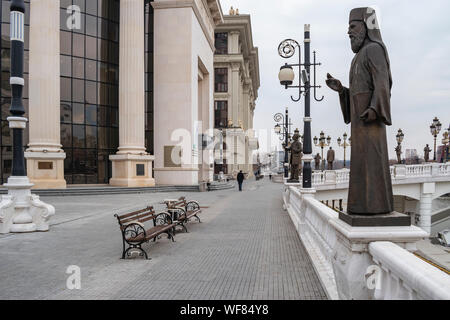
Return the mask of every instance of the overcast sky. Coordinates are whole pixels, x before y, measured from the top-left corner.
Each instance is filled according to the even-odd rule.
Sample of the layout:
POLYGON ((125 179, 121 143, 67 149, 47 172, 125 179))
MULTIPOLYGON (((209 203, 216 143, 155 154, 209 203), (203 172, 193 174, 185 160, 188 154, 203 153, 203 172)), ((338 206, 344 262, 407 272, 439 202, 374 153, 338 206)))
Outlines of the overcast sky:
MULTIPOLYGON (((343 1, 329 0, 220 0, 224 14, 228 14, 230 6, 239 9, 240 14, 251 14, 254 45, 259 48, 259 54, 261 85, 255 111, 254 126, 255 130, 274 128, 273 116, 274 112, 284 112, 285 106, 289 108, 295 127, 303 131, 304 99, 297 103, 290 101, 290 95, 296 95, 295 89, 286 90, 280 86, 277 77, 280 66, 286 62, 296 62, 279 57, 277 51, 278 45, 283 39, 292 38, 302 43, 304 23, 311 24, 311 49, 317 51, 317 60, 322 63, 318 70, 317 76, 318 84, 324 86, 318 92, 319 96, 325 95, 325 99, 319 103, 312 100, 311 113, 313 119, 312 126, 312 135, 318 136, 321 130, 332 137, 332 147, 337 150, 337 157, 342 159, 343 151, 337 145, 336 138, 346 132, 350 135, 350 125, 344 125, 337 94, 324 85, 327 71, 342 81, 343 85, 348 86, 348 73, 353 54, 347 32, 349 11, 356 7, 372 6, 376 9, 382 35, 390 56, 393 81, 391 108, 393 126, 388 127, 388 146, 391 158, 395 158, 395 134, 400 127, 405 134, 403 149, 417 149, 419 155, 423 157, 423 148, 427 142, 433 149, 433 138, 430 133, 429 127, 435 115, 439 118, 444 128, 448 128, 450 121, 450 2, 446 0, 413 1, 399 0, 362 1, 350 0, 343 1)), ((260 151, 265 148, 264 138, 260 137, 260 151)), ((438 139, 438 144, 442 139, 442 129, 438 139)), ((320 148, 314 147, 313 153, 319 152, 320 148)))

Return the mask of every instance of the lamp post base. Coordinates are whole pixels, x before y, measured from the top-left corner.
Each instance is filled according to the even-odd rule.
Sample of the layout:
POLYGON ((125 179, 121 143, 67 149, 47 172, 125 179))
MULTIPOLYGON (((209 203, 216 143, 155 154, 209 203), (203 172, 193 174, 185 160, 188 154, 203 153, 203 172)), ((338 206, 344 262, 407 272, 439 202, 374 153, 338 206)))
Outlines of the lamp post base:
POLYGON ((56 212, 54 207, 39 200, 39 196, 31 194, 31 189, 33 185, 25 175, 19 177, 13 176, 8 179, 8 183, 3 185, 8 189, 8 195, 2 196, 0 204, 0 234, 11 233, 20 233, 40 231, 49 231, 49 219, 56 212))

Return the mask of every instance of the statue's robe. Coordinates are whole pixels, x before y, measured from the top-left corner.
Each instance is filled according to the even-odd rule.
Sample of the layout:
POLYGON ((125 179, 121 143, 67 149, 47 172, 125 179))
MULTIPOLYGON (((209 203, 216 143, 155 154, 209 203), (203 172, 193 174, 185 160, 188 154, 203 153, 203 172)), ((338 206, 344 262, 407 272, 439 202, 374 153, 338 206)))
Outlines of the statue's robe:
POLYGON ((390 104, 390 96, 391 82, 389 65, 383 47, 375 42, 367 42, 353 58, 350 73, 350 88, 345 88, 340 95, 340 103, 345 123, 351 123, 351 137, 352 141, 350 177, 347 208, 347 213, 366 215, 382 213, 388 213, 393 211, 393 195, 387 146, 386 125, 391 125, 390 104), (372 108, 376 113, 377 119, 366 124, 360 117, 367 108, 372 108))
POLYGON ((303 149, 302 148, 302 144, 298 141, 294 141, 291 145, 290 149, 291 153, 291 180, 299 180, 299 173, 301 170, 301 160, 303 155, 302 153, 303 149))

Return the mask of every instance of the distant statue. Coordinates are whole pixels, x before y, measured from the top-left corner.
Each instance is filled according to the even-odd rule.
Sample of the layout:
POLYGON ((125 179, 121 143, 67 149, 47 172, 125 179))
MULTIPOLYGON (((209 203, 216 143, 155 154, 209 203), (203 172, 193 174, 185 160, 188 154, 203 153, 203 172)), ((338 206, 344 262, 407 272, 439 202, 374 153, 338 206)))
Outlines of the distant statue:
POLYGON ((424 149, 424 158, 425 162, 429 162, 429 155, 431 151, 431 149, 430 149, 428 144, 427 143, 424 149))
POLYGON ((384 43, 383 43, 374 8, 354 8, 350 13, 348 33, 351 43, 351 48, 355 55, 351 64, 349 79, 351 85, 347 88, 343 87, 340 81, 327 74, 326 84, 333 90, 339 93, 340 102, 345 124, 351 123, 352 150, 351 157, 351 166, 347 210, 348 214, 371 215, 393 212, 393 196, 387 144, 386 127, 392 124, 391 119, 390 103, 392 80, 388 53, 384 43))
POLYGON ((235 9, 234 11, 233 7, 232 5, 229 11, 229 15, 235 15, 235 9))
POLYGON ((299 175, 301 164, 302 155, 302 151, 303 151, 301 142, 299 140, 300 137, 298 129, 294 132, 293 138, 292 136, 293 141, 287 149, 290 150, 291 154, 290 158, 291 172, 291 176, 288 182, 299 182, 299 175))
POLYGON ((237 15, 239 15, 239 10, 240 9, 236 8, 235 13, 237 15))
POLYGON ((320 163, 321 157, 319 153, 318 152, 314 158, 315 162, 315 170, 320 170, 320 163))
POLYGON ((330 147, 327 153, 328 170, 333 170, 333 163, 335 159, 335 151, 330 147))
POLYGON ((399 143, 395 149, 397 157, 397 161, 399 165, 400 164, 402 163, 401 158, 402 151, 401 150, 401 146, 399 143))

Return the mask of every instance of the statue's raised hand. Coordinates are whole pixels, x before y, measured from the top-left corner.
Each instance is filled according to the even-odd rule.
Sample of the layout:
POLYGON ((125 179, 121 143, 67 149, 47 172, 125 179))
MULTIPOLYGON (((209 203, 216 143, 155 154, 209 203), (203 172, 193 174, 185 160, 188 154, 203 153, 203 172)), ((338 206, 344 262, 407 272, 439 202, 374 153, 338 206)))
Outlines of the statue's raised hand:
POLYGON ((327 78, 326 83, 329 88, 340 93, 343 91, 343 87, 341 83, 338 79, 333 78, 328 72, 327 74, 327 78))

